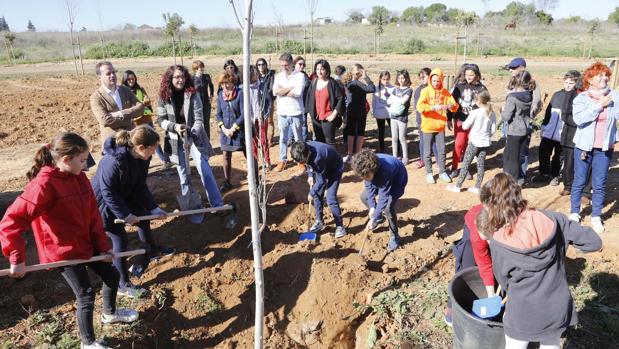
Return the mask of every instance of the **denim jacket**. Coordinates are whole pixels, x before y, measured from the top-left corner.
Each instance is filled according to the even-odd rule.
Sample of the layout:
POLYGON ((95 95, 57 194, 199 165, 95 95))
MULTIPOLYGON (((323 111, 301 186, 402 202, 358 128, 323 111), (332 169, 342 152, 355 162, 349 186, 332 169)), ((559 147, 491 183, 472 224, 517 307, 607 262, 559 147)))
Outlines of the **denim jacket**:
MULTIPOLYGON (((593 147, 596 121, 603 108, 594 100, 588 96, 586 92, 583 92, 574 99, 573 106, 573 117, 574 121, 577 125, 577 129, 573 139, 576 147, 584 151, 591 151, 593 147)), ((616 137, 616 123, 619 118, 619 94, 615 91, 611 91, 611 95, 613 100, 608 106, 608 115, 602 151, 606 151, 615 143, 616 137)))

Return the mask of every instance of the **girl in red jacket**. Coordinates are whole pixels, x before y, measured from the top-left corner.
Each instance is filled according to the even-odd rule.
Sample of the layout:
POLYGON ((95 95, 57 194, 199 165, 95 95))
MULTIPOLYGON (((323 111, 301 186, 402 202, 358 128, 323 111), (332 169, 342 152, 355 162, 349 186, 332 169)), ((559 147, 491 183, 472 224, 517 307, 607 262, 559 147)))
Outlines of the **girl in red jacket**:
POLYGON ((0 241, 3 253, 10 261, 10 277, 19 278, 25 276, 25 240, 21 235, 30 226, 34 234, 40 262, 45 263, 67 260, 88 259, 95 255, 110 255, 106 261, 75 265, 60 268, 61 273, 77 297, 77 322, 82 343, 80 348, 109 348, 94 340, 93 315, 95 294, 88 275, 87 268, 99 275, 103 281, 103 312, 101 316, 102 323, 133 322, 139 317, 135 310, 125 309, 116 309, 115 304, 119 278, 118 272, 111 266, 112 253, 110 244, 104 232, 102 221, 90 183, 83 171, 89 154, 86 140, 74 133, 61 133, 49 144, 44 145, 36 152, 34 165, 27 174, 29 181, 23 192, 7 210, 0 224, 0 241))

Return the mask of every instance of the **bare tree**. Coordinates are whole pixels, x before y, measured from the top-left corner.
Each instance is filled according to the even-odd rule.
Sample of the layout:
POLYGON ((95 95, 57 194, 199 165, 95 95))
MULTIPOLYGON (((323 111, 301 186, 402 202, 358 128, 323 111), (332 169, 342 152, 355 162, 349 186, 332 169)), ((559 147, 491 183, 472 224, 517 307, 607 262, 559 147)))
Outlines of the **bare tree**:
POLYGON ((96 4, 96 12, 98 17, 99 23, 99 28, 98 35, 100 43, 101 48, 104 58, 108 57, 102 34, 103 30, 104 30, 101 12, 100 4, 99 0, 97 0, 95 4, 96 4))
MULTIPOLYGON (((244 131, 247 160, 247 170, 249 186, 249 196, 251 220, 252 241, 255 277, 255 309, 254 342, 254 349, 262 349, 263 343, 264 301, 264 284, 261 239, 261 231, 266 225, 266 196, 265 192, 266 182, 266 165, 262 162, 262 174, 259 181, 254 172, 255 160, 251 152, 253 123, 250 111, 250 103, 244 103, 244 131), (259 207, 263 210, 263 223, 260 227, 259 207)), ((243 23, 239 19, 234 0, 229 0, 243 33, 243 81, 250 82, 251 50, 251 34, 253 26, 252 0, 245 0, 245 8, 243 14, 243 23)), ((249 83, 243 83, 243 95, 250 96, 249 83)), ((257 153, 262 154, 260 148, 257 153)), ((261 115, 262 111, 257 111, 261 115)))
POLYGON ((11 33, 13 32, 4 32, 4 38, 7 55, 10 61, 12 57, 12 64, 14 65, 16 64, 16 60, 13 48, 13 45, 16 38, 15 34, 11 33))
POLYGON ((194 24, 191 24, 188 29, 190 37, 190 44, 192 51, 192 57, 193 59, 196 55, 194 36, 195 36, 198 34, 199 30, 194 24))
POLYGON ((588 29, 588 33, 590 34, 590 43, 588 55, 588 59, 591 59, 592 53, 592 48, 595 36, 595 33, 599 30, 600 26, 600 22, 599 19, 595 18, 596 19, 592 20, 590 25, 588 29))
POLYGON ((306 4, 308 12, 310 16, 310 34, 311 38, 310 41, 311 63, 310 67, 313 67, 314 61, 314 15, 316 11, 318 0, 306 0, 306 4))
MULTIPOLYGON (((170 36, 172 40, 172 48, 175 66, 177 64, 176 57, 175 35, 179 34, 180 28, 184 22, 182 18, 176 13, 171 14, 169 13, 164 13, 163 16, 166 25, 164 29, 166 35, 170 36)), ((179 36, 179 47, 180 45, 180 34, 179 36)), ((182 63, 182 55, 181 57, 181 65, 182 63)))
POLYGON ((282 29, 284 25, 283 16, 281 12, 280 13, 274 3, 272 3, 272 12, 274 16, 275 20, 275 24, 276 46, 276 53, 280 52, 279 37, 282 33, 282 29))
POLYGON ((81 48, 79 44, 79 35, 75 34, 78 36, 77 43, 75 41, 73 33, 75 21, 78 10, 78 4, 79 0, 65 0, 65 4, 67 12, 67 18, 70 32, 70 36, 73 56, 75 68, 76 75, 79 75, 77 61, 79 57, 81 68, 81 74, 84 75, 83 62, 81 55, 81 48), (79 55, 76 54, 75 50, 75 46, 78 46, 79 55))

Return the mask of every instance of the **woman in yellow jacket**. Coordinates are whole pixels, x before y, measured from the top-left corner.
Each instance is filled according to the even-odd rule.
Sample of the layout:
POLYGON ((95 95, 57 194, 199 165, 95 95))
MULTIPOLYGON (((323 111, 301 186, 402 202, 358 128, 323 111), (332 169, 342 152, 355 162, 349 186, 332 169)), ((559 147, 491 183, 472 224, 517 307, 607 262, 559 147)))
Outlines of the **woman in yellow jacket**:
POLYGON ((416 108, 421 114, 421 129, 423 133, 424 154, 422 154, 427 174, 426 181, 433 184, 435 181, 432 171, 431 152, 433 143, 436 143, 438 154, 435 154, 437 158, 437 164, 439 168, 439 179, 445 182, 451 182, 451 179, 446 172, 445 165, 445 125, 452 131, 452 126, 447 117, 447 110, 454 112, 458 110, 458 105, 447 89, 443 88, 443 80, 444 76, 441 69, 435 67, 432 71, 429 77, 429 85, 422 90, 416 108))

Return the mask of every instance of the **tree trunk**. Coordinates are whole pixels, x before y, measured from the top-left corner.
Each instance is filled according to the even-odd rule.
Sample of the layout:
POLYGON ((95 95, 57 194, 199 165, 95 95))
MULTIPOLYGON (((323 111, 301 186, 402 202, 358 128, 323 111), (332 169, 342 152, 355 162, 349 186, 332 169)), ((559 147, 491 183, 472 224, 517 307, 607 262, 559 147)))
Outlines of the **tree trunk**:
POLYGON ((72 50, 73 58, 75 69, 75 74, 77 75, 79 74, 78 69, 77 60, 74 43, 73 30, 73 25, 71 22, 70 27, 70 32, 71 46, 72 50))
POLYGON ((592 52, 592 48, 594 39, 594 35, 592 33, 590 40, 590 45, 588 55, 588 59, 591 59, 592 52))
POLYGON ((179 48, 179 52, 181 63, 181 65, 184 65, 183 59, 184 53, 183 51, 181 37, 180 32, 179 30, 178 36, 179 48))
POLYGON ((313 67, 314 63, 314 46, 313 42, 314 36, 314 32, 313 11, 311 14, 311 36, 310 41, 311 59, 311 67, 313 67))
POLYGON ((195 45, 193 39, 193 35, 190 31, 190 44, 192 51, 192 59, 196 56, 195 51, 195 45))
POLYGON ((174 61, 174 64, 177 65, 176 55, 176 51, 175 44, 174 36, 172 36, 172 45, 174 61))
POLYGON ((77 40, 78 55, 79 59, 81 68, 81 74, 83 77, 84 73, 84 68, 82 56, 80 40, 79 35, 79 33, 76 34, 77 40))

